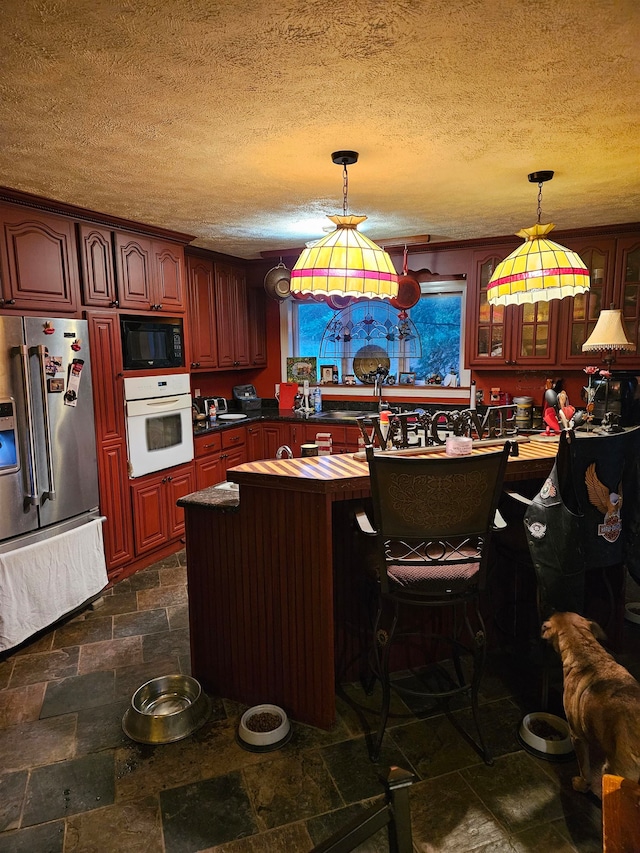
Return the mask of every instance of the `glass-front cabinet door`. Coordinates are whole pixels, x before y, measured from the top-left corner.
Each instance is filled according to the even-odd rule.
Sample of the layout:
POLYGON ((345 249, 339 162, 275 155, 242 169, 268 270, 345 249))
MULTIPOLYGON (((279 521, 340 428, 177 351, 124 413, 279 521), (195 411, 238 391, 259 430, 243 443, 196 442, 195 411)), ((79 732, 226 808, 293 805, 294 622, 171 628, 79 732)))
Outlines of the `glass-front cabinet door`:
POLYGON ((555 360, 555 336, 551 335, 552 322, 554 310, 553 302, 540 302, 531 304, 524 304, 518 311, 518 320, 516 320, 516 363, 521 364, 534 362, 539 363, 549 363, 555 360))
POLYGON ((613 298, 613 285, 615 240, 584 241, 568 240, 567 246, 577 252, 590 271, 590 290, 586 293, 563 299, 561 304, 563 333, 560 337, 558 356, 561 363, 578 367, 582 367, 593 362, 593 356, 582 352, 582 346, 593 330, 603 307, 608 307, 613 298))
POLYGON ((622 238, 618 241, 618 262, 616 274, 616 287, 614 295, 615 306, 622 308, 623 320, 628 340, 635 344, 635 352, 617 354, 615 366, 636 369, 640 368, 640 238, 636 237, 622 238))
POLYGON ((519 306, 490 306, 488 300, 488 285, 496 265, 513 250, 511 246, 501 251, 474 252, 473 279, 471 283, 471 304, 475 310, 475 322, 469 325, 472 331, 468 345, 469 361, 472 366, 485 368, 524 365, 531 368, 548 366, 555 363, 556 351, 557 307, 552 303, 544 302, 519 306))
POLYGON ((471 297, 469 301, 475 313, 469 326, 471 332, 467 345, 469 356, 469 363, 475 366, 505 366, 507 355, 505 351, 505 314, 512 311, 501 306, 491 306, 488 302, 487 292, 489 281, 497 265, 509 252, 498 254, 494 252, 474 252, 473 261, 472 280, 470 290, 471 297))

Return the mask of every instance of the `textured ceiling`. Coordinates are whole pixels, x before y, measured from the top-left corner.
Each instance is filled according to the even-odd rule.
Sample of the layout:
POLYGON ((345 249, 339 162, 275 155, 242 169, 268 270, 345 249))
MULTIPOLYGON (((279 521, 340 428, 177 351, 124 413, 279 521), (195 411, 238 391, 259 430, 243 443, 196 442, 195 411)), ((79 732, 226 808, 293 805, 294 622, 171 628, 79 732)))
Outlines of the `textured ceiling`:
POLYGON ((419 234, 449 239, 509 234, 536 221, 537 187, 526 180, 530 171, 553 168, 557 176, 543 191, 543 219, 563 228, 640 221, 640 2, 634 0, 355 0, 343 5, 317 0, 134 0, 2 0, 0 35, 0 184, 104 212, 192 234, 199 245, 247 258, 321 237, 326 215, 342 211, 342 175, 329 156, 336 148, 359 150, 361 160, 349 170, 349 211, 370 217, 360 229, 378 241, 419 234))

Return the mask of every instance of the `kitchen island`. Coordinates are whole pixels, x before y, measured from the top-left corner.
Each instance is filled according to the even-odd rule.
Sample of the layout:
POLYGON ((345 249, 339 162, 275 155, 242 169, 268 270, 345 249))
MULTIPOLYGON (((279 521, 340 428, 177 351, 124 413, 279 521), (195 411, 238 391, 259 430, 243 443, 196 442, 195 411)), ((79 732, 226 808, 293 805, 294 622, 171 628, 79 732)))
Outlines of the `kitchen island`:
MULTIPOLYGON (((266 460, 242 464, 228 472, 228 477, 239 489, 212 487, 179 499, 185 510, 192 674, 211 692, 250 705, 266 702, 280 704, 293 719, 328 729, 335 720, 335 676, 350 676, 350 663, 359 657, 362 640, 364 604, 358 594, 357 570, 363 558, 352 530, 353 513, 370 494, 367 462, 346 454, 300 459, 266 460)), ((519 456, 509 458, 506 480, 545 479, 552 467, 558 444, 532 441, 519 445, 519 456)))

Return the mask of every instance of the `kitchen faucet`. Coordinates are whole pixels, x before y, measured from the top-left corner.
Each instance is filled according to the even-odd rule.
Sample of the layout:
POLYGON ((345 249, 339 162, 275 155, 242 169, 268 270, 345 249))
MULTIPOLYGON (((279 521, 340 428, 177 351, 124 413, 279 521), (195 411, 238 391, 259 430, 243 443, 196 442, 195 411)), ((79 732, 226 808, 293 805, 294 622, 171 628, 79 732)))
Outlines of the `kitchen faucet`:
POLYGON ((384 403, 382 398, 383 392, 383 384, 390 370, 379 363, 374 373, 375 377, 374 382, 374 393, 378 398, 378 411, 380 412, 389 407, 388 404, 384 403))

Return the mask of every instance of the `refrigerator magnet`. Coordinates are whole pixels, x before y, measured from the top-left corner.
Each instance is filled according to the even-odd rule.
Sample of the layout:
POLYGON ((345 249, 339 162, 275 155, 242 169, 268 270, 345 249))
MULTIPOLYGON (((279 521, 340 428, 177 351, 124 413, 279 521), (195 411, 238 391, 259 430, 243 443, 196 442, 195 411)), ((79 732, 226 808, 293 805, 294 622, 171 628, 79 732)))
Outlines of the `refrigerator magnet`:
POLYGON ((80 382, 82 370, 84 363, 84 359, 73 359, 71 363, 67 384, 67 388, 64 395, 64 401, 65 405, 75 407, 77 403, 80 382))

